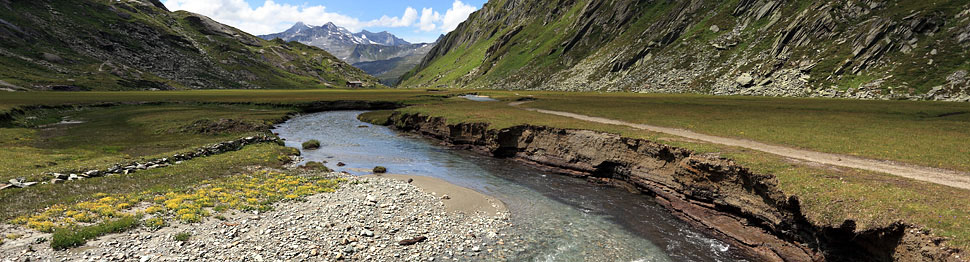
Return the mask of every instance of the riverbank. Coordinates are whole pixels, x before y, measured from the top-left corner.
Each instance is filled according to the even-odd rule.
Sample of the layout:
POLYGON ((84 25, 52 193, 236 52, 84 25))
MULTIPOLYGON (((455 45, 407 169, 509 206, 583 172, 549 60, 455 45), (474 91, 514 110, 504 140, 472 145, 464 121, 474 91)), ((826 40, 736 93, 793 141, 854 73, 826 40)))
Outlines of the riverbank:
POLYGON ((465 150, 453 150, 435 141, 360 122, 357 117, 362 111, 321 112, 297 116, 273 129, 290 146, 299 146, 304 141, 320 139, 321 148, 301 151, 303 160, 320 162, 335 170, 361 175, 371 175, 375 164, 385 167, 388 173, 419 175, 441 179, 488 195, 504 202, 511 211, 511 222, 516 225, 514 235, 524 240, 524 252, 509 261, 582 261, 586 258, 595 258, 599 261, 735 261, 749 258, 740 254, 736 248, 684 223, 649 197, 631 194, 621 189, 592 186, 583 181, 562 176, 513 161, 482 156, 465 150))
POLYGON ((560 170, 565 174, 582 177, 592 182, 629 188, 651 195, 673 212, 699 227, 712 230, 724 240, 746 250, 749 255, 768 261, 847 260, 871 261, 960 260, 960 252, 912 224, 894 223, 886 227, 857 227, 853 220, 834 226, 821 223, 802 211, 804 207, 798 199, 785 192, 773 175, 756 173, 732 161, 713 154, 704 154, 639 139, 632 139, 606 133, 527 125, 496 129, 483 122, 450 123, 445 118, 399 113, 391 116, 387 123, 403 131, 413 132, 448 143, 499 157, 512 158, 560 170))
MULTIPOLYGON (((488 214, 450 211, 440 196, 401 180, 377 177, 360 177, 331 173, 332 177, 347 179, 335 192, 308 196, 305 201, 278 202, 269 212, 233 212, 220 219, 211 218, 199 223, 176 223, 158 230, 145 227, 122 233, 105 236, 81 247, 65 251, 54 251, 47 242, 36 240, 49 238, 49 234, 30 233, 0 246, 0 255, 5 261, 44 260, 85 260, 114 261, 138 260, 144 261, 195 260, 289 259, 298 260, 337 260, 388 261, 395 260, 428 261, 432 259, 447 260, 499 260, 515 252, 515 238, 505 235, 510 226, 507 212, 488 214), (188 239, 183 241, 176 239, 179 234, 188 239)), ((435 181, 434 187, 456 189, 456 186, 435 181)))
POLYGON ((508 208, 499 200, 470 189, 458 186, 441 179, 431 177, 416 175, 384 174, 367 175, 367 177, 391 179, 400 181, 404 181, 420 188, 424 191, 439 197, 444 204, 446 210, 450 212, 457 212, 467 214, 474 214, 497 215, 508 212, 508 208))

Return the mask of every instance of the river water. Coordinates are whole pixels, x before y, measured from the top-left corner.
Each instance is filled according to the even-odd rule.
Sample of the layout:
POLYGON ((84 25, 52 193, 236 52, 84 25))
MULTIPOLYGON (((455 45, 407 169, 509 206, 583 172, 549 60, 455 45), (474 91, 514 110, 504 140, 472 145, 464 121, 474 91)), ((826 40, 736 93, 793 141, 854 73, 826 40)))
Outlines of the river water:
POLYGON ((493 158, 470 152, 451 149, 424 138, 396 133, 388 128, 360 122, 355 118, 363 111, 335 111, 298 116, 282 124, 274 131, 287 140, 285 145, 298 148, 302 142, 312 139, 322 141, 320 150, 303 150, 304 161, 327 161, 331 169, 362 175, 377 165, 388 167, 389 173, 431 176, 492 196, 504 202, 509 208, 514 226, 511 232, 525 241, 516 248, 517 254, 513 261, 740 261, 732 247, 693 229, 673 216, 646 196, 633 194, 620 189, 592 186, 583 180, 549 173, 510 160, 493 158), (337 162, 343 162, 347 166, 337 167, 337 162))

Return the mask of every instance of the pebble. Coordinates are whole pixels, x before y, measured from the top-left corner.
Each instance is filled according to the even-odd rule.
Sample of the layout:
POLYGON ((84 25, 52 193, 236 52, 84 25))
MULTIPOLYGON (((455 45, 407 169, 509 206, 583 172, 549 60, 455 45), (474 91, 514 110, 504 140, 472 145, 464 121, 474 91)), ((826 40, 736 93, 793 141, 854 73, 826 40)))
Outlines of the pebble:
POLYGON ((334 173, 330 175, 349 179, 335 192, 309 196, 306 201, 278 202, 271 211, 258 213, 231 211, 223 214, 225 221, 212 218, 200 223, 190 224, 174 223, 170 226, 154 231, 142 227, 124 233, 105 236, 89 242, 85 248, 68 251, 53 251, 47 243, 38 244, 24 243, 35 251, 27 252, 25 245, 0 245, 0 257, 18 261, 74 261, 83 260, 106 261, 228 261, 303 261, 307 260, 426 261, 485 261, 508 260, 526 252, 500 248, 492 252, 482 252, 482 247, 501 243, 506 235, 497 233, 511 230, 508 213, 495 215, 454 213, 446 211, 442 202, 447 196, 437 197, 403 181, 380 178, 363 178, 334 173), (186 242, 173 241, 172 236, 182 232, 192 232, 193 238, 186 242), (366 183, 353 183, 354 179, 366 183), (468 236, 489 236, 476 238, 468 236))

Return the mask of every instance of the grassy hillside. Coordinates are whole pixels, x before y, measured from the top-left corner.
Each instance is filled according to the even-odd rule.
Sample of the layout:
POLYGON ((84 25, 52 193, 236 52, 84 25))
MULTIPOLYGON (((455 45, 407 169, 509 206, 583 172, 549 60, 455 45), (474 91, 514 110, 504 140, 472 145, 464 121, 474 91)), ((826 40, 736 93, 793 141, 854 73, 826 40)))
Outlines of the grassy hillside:
POLYGON ((405 75, 402 87, 434 87, 646 92, 838 97, 876 99, 917 99, 970 101, 970 5, 967 1, 945 0, 923 1, 703 1, 630 1, 576 0, 572 1, 492 0, 443 39, 416 69, 405 75))
POLYGON ((317 48, 295 43, 263 40, 200 15, 182 11, 170 12, 156 0, 112 1, 87 0, 75 1, 42 1, 0 1, 0 69, 0 88, 11 90, 146 90, 192 89, 319 88, 344 86, 348 80, 362 80, 369 86, 379 86, 377 79, 317 48))

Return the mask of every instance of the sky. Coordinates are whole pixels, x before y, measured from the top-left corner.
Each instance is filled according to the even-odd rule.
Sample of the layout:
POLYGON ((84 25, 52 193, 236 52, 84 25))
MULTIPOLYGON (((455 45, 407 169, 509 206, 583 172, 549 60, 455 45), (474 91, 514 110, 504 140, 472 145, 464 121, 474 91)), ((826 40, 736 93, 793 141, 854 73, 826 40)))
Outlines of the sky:
POLYGON ((473 12, 481 8, 487 0, 413 0, 409 1, 395 0, 161 0, 169 10, 184 10, 205 15, 215 20, 255 35, 283 32, 297 22, 303 22, 309 25, 318 26, 331 22, 355 32, 366 30, 374 32, 388 31, 412 43, 435 41, 439 35, 452 31, 473 12))

